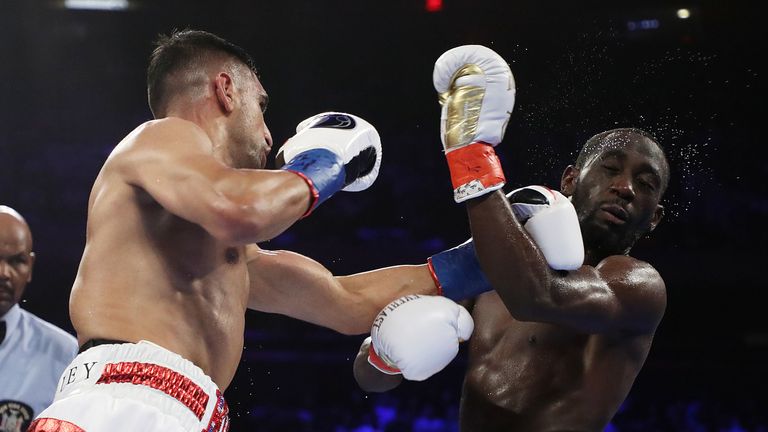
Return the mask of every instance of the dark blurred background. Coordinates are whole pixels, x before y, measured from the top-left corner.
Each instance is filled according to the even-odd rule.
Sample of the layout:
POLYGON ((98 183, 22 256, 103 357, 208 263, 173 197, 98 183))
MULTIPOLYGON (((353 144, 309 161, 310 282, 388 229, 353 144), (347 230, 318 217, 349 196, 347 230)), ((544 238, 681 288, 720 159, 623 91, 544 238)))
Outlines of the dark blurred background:
MULTIPOLYGON (((439 138, 439 108, 431 82, 432 64, 444 50, 469 43, 490 46, 510 62, 517 84, 517 104, 503 144, 498 147, 511 188, 536 183, 558 187, 561 172, 591 135, 611 127, 632 126, 648 129, 665 145, 672 167, 672 182, 666 197, 667 217, 650 238, 642 239, 633 252, 657 267, 668 284, 668 308, 647 363, 610 430, 767 430, 768 332, 765 310, 766 221, 768 204, 765 182, 768 170, 761 134, 766 121, 764 60, 767 34, 763 16, 755 6, 723 1, 572 1, 406 0, 383 1, 299 0, 281 2, 226 0, 216 2, 127 0, 128 9, 74 9, 76 1, 0 0, 0 203, 12 206, 26 217, 34 233, 38 262, 22 307, 72 332, 66 305, 83 246, 88 192, 107 154, 130 130, 151 117, 146 101, 144 70, 156 34, 187 27, 211 31, 246 48, 255 58, 271 100, 266 119, 277 144, 290 137, 297 122, 317 112, 342 109, 365 117, 379 129, 384 145, 384 161, 377 184, 364 193, 338 195, 265 247, 295 250, 315 258, 339 275, 390 265, 423 262, 429 255, 467 239, 469 232, 463 207, 454 203, 439 138)), ((363 337, 349 337, 282 317, 249 312, 242 365, 227 395, 233 414, 233 431, 293 431, 454 430, 465 352, 444 372, 423 383, 410 383, 383 397, 357 391, 351 375, 351 362, 363 337)))

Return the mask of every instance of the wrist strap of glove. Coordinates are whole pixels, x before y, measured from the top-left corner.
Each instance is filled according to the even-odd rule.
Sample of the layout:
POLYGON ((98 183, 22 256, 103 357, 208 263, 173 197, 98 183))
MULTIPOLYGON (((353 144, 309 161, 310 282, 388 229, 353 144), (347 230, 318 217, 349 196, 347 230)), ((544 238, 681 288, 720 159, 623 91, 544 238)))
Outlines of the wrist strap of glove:
POLYGON ((482 293, 492 290, 492 286, 487 280, 481 268, 477 258, 472 239, 458 246, 439 253, 428 258, 428 267, 438 290, 438 294, 455 301, 472 298, 482 293))
POLYGON ((481 142, 477 142, 454 150, 450 150, 446 152, 454 193, 454 198, 457 203, 484 195, 503 187, 506 180, 499 159, 492 146, 481 142))
POLYGON ((297 155, 281 168, 299 175, 309 186, 311 195, 310 204, 307 211, 302 217, 306 217, 320 204, 345 186, 345 171, 342 159, 332 151, 320 148, 305 151, 297 155))
POLYGON ((369 346, 368 361, 371 365, 381 372, 390 375, 397 375, 403 373, 388 361, 381 357, 377 354, 374 347, 372 342, 369 346))

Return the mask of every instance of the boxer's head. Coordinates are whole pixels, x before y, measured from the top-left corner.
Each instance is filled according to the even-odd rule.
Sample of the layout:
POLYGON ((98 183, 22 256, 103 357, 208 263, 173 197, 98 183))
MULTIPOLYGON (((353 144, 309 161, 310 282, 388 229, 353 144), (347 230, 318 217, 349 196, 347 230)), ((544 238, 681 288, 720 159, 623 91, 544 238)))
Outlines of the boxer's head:
POLYGON ((252 58, 241 48, 215 35, 203 31, 186 30, 173 32, 170 36, 161 35, 151 56, 147 72, 147 89, 150 108, 157 119, 194 111, 192 120, 199 123, 214 122, 222 127, 213 133, 223 133, 223 141, 228 147, 224 151, 227 163, 237 168, 263 168, 272 143, 270 133, 265 123, 263 114, 267 104, 267 94, 258 78, 252 58))
POLYGON ((35 256, 32 250, 32 237, 28 226, 20 214, 11 208, 0 204, 0 317, 4 316, 10 308, 19 302, 27 285, 31 280, 35 256))
POLYGON ((665 154, 656 140, 648 132, 632 128, 623 128, 602 132, 589 139, 582 149, 574 166, 569 166, 563 174, 561 188, 565 196, 570 196, 578 215, 586 248, 609 254, 625 254, 640 237, 652 231, 663 217, 663 207, 660 202, 669 182, 670 170, 665 154))

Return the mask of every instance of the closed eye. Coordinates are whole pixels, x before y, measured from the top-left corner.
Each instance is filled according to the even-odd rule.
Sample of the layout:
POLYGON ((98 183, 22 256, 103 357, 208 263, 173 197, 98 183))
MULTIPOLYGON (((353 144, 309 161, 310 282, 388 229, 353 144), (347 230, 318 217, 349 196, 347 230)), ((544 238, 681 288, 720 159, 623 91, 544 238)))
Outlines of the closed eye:
POLYGON ((641 180, 640 183, 643 186, 653 191, 656 189, 655 185, 651 184, 650 182, 641 180))
POLYGON ((636 177, 638 181, 642 186, 647 188, 652 191, 656 191, 661 186, 661 180, 659 176, 654 172, 645 171, 645 172, 638 173, 637 177, 636 177))

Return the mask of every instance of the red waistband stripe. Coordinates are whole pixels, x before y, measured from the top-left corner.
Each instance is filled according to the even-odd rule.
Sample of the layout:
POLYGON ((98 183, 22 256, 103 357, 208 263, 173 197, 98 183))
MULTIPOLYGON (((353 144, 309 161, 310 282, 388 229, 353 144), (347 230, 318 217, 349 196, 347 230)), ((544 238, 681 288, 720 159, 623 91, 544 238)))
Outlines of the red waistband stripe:
POLYGON ((108 363, 96 384, 127 383, 147 386, 160 391, 172 397, 180 402, 193 412, 197 416, 198 420, 202 420, 209 398, 202 388, 181 374, 168 368, 155 364, 136 362, 108 363))
POLYGON ((66 421, 53 418, 40 418, 33 421, 27 430, 27 432, 85 432, 83 429, 72 423, 66 421))

